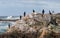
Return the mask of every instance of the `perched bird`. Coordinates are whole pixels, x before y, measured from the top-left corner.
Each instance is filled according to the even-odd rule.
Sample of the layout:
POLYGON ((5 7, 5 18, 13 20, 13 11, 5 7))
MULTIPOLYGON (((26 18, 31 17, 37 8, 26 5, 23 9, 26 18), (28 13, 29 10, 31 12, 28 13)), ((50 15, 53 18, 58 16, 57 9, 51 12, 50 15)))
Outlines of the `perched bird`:
POLYGON ((24 18, 26 16, 26 12, 24 12, 24 18))

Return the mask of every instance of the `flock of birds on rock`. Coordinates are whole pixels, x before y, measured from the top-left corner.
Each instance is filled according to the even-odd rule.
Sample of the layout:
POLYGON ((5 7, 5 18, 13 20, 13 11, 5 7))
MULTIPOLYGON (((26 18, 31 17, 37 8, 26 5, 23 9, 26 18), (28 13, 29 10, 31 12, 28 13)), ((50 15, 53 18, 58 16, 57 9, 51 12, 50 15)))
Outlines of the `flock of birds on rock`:
MULTIPOLYGON (((53 18, 53 14, 49 11, 49 14, 44 14, 45 10, 44 12, 44 8, 42 11, 42 14, 34 12, 36 11, 34 10, 33 9, 33 13, 28 15, 27 16, 25 11, 24 14, 24 16, 22 16, 24 17, 20 16, 20 20, 17 20, 15 24, 14 23, 14 27, 13 25, 11 28, 9 24, 9 28, 5 34, 7 34, 7 37, 9 38, 9 37, 13 38, 17 37, 15 38, 56 38, 55 35, 52 34, 55 34, 54 30, 53 32, 54 28, 52 28, 58 25, 56 22, 56 18, 53 18)), ((5 37, 6 37, 6 36, 5 35, 5 37)))

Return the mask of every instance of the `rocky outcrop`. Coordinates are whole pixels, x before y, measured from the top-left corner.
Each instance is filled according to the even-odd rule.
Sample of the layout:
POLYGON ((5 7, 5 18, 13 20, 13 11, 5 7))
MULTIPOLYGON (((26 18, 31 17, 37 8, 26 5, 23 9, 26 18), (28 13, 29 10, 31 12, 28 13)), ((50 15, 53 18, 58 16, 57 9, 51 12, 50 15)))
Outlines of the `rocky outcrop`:
POLYGON ((29 15, 22 17, 23 18, 15 22, 17 23, 13 24, 15 25, 13 26, 9 29, 7 29, 7 32, 5 34, 1 35, 0 36, 2 38, 59 38, 60 35, 58 34, 59 32, 60 27, 59 29, 58 27, 60 26, 56 26, 50 23, 49 26, 48 24, 50 21, 51 17, 47 15, 44 15, 42 18, 41 14, 35 13, 36 14, 29 15), (46 26, 47 24, 48 26, 46 26), (55 35, 54 36, 54 34, 55 34, 55 35))

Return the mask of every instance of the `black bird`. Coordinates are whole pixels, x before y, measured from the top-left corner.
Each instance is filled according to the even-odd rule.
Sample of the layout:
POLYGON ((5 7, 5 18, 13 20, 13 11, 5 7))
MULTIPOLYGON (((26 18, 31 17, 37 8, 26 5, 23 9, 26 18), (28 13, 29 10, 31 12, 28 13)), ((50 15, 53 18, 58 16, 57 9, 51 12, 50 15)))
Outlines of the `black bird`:
POLYGON ((43 8, 42 13, 43 15, 45 12, 43 8))
POLYGON ((8 26, 10 29, 10 24, 8 26))
POLYGON ((26 12, 24 12, 24 16, 26 16, 26 12))
POLYGON ((45 12, 43 8, 42 13, 42 18, 45 12))
POLYGON ((35 12, 34 8, 33 11, 34 12, 35 12))
POLYGON ((20 21, 22 17, 23 16, 20 16, 20 21))
POLYGON ((52 15, 51 11, 49 9, 49 14, 52 15))

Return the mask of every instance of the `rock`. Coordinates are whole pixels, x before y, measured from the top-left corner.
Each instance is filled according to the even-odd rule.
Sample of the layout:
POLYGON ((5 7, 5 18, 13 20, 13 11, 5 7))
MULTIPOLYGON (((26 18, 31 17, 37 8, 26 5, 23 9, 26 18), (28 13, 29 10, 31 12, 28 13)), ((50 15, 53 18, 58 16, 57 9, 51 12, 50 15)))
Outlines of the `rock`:
POLYGON ((50 22, 50 20, 51 19, 49 15, 43 15, 43 17, 41 16, 41 14, 38 13, 32 15, 30 14, 30 16, 29 15, 28 16, 26 15, 25 17, 22 17, 22 19, 21 20, 16 21, 16 23, 14 24, 14 26, 11 27, 10 29, 7 30, 7 32, 5 33, 6 34, 6 37, 9 37, 9 38, 15 38, 16 37, 16 38, 52 38, 53 37, 54 38, 55 35, 52 34, 58 33, 60 32, 60 28, 59 28, 60 26, 55 26, 55 25, 51 24, 48 25, 49 22, 50 22), (47 25, 48 25, 48 26, 47 25))

